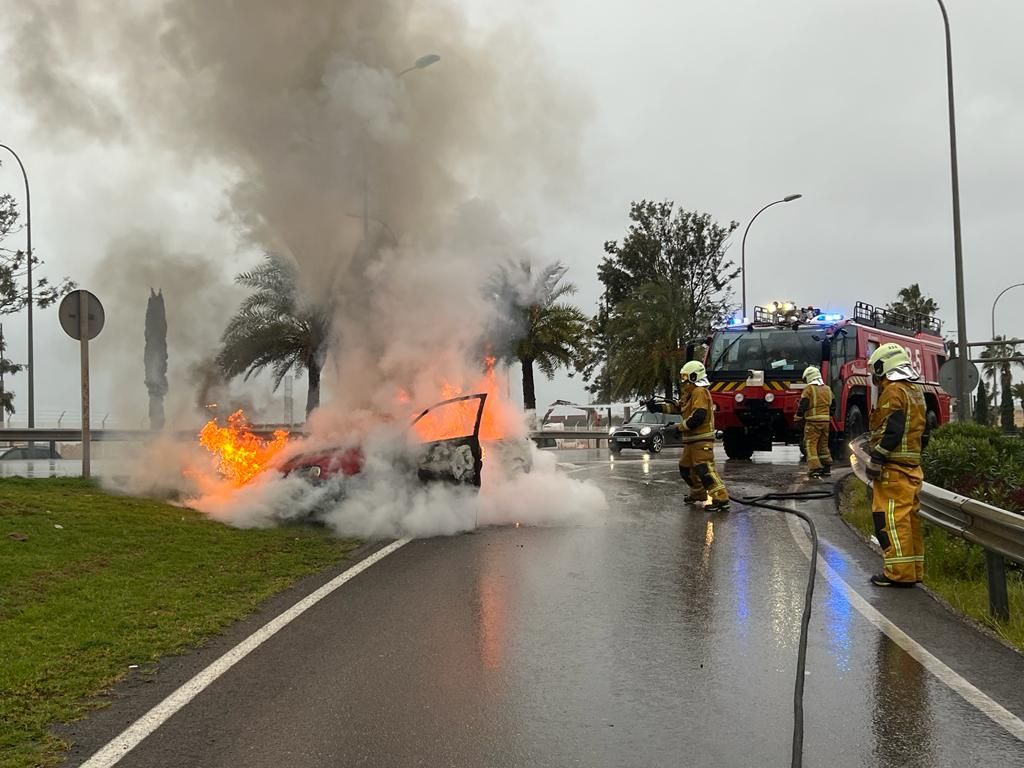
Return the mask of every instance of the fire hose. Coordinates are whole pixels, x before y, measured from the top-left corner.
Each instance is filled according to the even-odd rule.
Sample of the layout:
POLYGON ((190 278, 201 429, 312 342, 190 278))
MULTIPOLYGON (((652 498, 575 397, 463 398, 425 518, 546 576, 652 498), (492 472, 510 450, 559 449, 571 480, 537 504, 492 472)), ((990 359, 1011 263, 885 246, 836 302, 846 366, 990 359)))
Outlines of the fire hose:
POLYGON ((797 509, 770 503, 776 501, 803 501, 832 498, 834 493, 831 489, 775 493, 737 499, 741 503, 748 506, 762 508, 796 516, 806 523, 810 532, 811 544, 810 565, 805 593, 798 648, 796 676, 794 690, 794 713, 791 758, 791 768, 801 768, 803 755, 804 725, 803 702, 808 635, 816 573, 816 566, 818 551, 818 537, 815 526, 809 515, 797 509))

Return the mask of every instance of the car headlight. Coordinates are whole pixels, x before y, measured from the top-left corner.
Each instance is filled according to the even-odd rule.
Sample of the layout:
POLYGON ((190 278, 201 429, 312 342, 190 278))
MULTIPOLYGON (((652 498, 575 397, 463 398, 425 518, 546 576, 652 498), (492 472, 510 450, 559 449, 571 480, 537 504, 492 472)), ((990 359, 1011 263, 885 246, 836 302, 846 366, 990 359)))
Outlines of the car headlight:
POLYGON ((736 403, 741 403, 743 402, 745 398, 743 394, 739 392, 735 394, 734 399, 736 403))
POLYGON ((609 436, 610 435, 612 435, 615 433, 616 429, 615 427, 610 427, 608 431, 609 436))
POLYGON ((775 395, 770 392, 765 394, 764 398, 765 402, 769 403, 769 404, 773 402, 775 399, 775 395))
POLYGON ((652 430, 652 428, 648 426, 645 426, 641 428, 640 433, 641 436, 647 436, 651 434, 652 430))

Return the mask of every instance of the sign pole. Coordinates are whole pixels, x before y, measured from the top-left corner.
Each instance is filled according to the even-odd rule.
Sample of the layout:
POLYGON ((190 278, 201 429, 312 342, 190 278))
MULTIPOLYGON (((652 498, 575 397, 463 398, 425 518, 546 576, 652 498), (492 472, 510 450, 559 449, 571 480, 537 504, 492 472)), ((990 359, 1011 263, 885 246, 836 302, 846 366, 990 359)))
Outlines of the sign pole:
POLYGON ((88 294, 84 291, 79 291, 79 315, 81 374, 81 405, 82 475, 84 479, 89 479, 91 475, 90 437, 90 425, 89 360, 88 342, 89 338, 89 317, 88 294))

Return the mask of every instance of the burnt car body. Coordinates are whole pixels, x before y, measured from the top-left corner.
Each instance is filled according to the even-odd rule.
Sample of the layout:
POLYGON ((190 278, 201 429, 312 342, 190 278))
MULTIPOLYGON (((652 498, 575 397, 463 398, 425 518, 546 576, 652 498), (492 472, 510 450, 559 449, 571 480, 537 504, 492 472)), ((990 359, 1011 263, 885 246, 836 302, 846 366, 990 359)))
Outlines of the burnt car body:
POLYGON ((613 453, 618 453, 624 449, 637 449, 659 454, 666 446, 681 446, 681 436, 677 426, 682 418, 676 414, 651 413, 645 410, 636 411, 623 425, 609 429, 609 450, 613 453))
MULTIPOLYGON (((414 420, 410 428, 421 438, 418 448, 410 458, 396 463, 396 472, 411 474, 424 483, 437 482, 480 487, 485 462, 500 464, 505 471, 529 471, 531 464, 529 440, 501 440, 481 442, 480 427, 487 395, 482 393, 447 399, 425 410, 414 420), (422 439, 424 435, 432 436, 437 439, 422 439)), ((354 477, 362 473, 365 465, 365 455, 361 446, 340 445, 299 452, 284 459, 275 469, 286 476, 299 477, 314 484, 354 477)))

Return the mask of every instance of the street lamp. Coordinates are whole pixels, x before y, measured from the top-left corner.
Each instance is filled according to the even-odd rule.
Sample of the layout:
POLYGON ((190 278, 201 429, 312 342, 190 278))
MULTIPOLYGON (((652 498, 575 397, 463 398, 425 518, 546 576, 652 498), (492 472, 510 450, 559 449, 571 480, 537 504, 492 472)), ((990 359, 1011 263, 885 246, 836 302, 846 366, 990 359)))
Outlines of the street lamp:
POLYGON ((952 190, 956 297, 957 311, 958 356, 962 362, 957 367, 957 379, 958 421, 970 421, 971 407, 967 383, 967 362, 969 358, 968 336, 966 329, 966 320, 960 207, 953 78, 951 35, 948 13, 942 0, 937 0, 943 19, 946 46, 947 81, 952 190))
MULTIPOLYGON (((369 153, 365 153, 364 158, 363 187, 363 234, 364 240, 369 238, 369 225, 371 217, 369 215, 369 198, 368 161, 369 153)), ((411 66, 397 73, 396 78, 400 78, 412 71, 425 69, 441 60, 440 54, 428 54, 418 58, 411 66)))
POLYGON ((746 319, 747 313, 746 288, 745 251, 745 243, 750 227, 760 214, 772 206, 784 203, 788 203, 801 198, 803 194, 793 194, 780 199, 766 205, 757 212, 751 219, 745 229, 741 245, 742 303, 742 317, 746 319))
POLYGON ((998 294, 993 303, 991 313, 991 330, 992 334, 991 338, 994 340, 996 338, 995 321, 995 312, 997 303, 1004 294, 1014 288, 1024 286, 1024 282, 1020 283, 1014 284, 1005 288, 998 294))
POLYGON ((441 60, 441 57, 436 54, 428 54, 419 58, 409 67, 398 73, 397 77, 401 77, 410 72, 420 69, 424 69, 441 60))
MULTIPOLYGON (((1011 289, 1024 286, 1024 283, 1016 283, 1005 288, 998 294, 993 303, 991 313, 991 337, 994 342, 996 338, 995 321, 995 314, 996 306, 1000 298, 1011 289)), ((995 398, 996 394, 998 391, 998 383, 993 388, 993 397, 995 398)))
POLYGON ((30 429, 35 427, 34 410, 34 367, 33 322, 32 241, 31 202, 29 181, 23 164, 20 158, 12 148, 4 144, 0 144, 0 149, 5 149, 15 158, 21 170, 24 179, 27 247, 27 316, 28 338, 27 365, 28 371, 28 425, 30 429))

